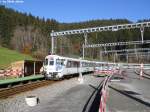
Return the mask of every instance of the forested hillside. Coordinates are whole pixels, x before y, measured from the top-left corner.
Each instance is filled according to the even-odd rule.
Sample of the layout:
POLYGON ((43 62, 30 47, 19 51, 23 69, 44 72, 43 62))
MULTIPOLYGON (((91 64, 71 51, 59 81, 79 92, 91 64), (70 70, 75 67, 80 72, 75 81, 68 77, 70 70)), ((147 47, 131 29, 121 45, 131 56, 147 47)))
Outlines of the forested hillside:
MULTIPOLYGON (((83 22, 69 23, 60 23, 54 19, 46 19, 32 16, 32 14, 21 13, 13 10, 14 9, 9 9, 4 6, 0 6, 0 44, 1 46, 16 50, 23 53, 32 55, 33 57, 42 59, 45 55, 47 55, 50 50, 51 44, 50 33, 52 30, 57 31, 75 29, 91 27, 102 26, 120 24, 128 23, 132 23, 133 22, 126 19, 120 19, 112 20, 114 19, 104 20, 91 20, 83 22)), ((122 30, 115 32, 103 32, 88 34, 88 43, 90 44, 95 43, 95 44, 99 43, 112 42, 120 41, 139 40, 141 38, 139 29, 135 29, 133 30, 122 30)), ((55 52, 62 55, 81 55, 81 47, 83 43, 84 38, 80 38, 78 37, 83 37, 83 35, 71 35, 70 38, 59 38, 54 42, 58 45, 55 48, 55 52)), ((98 57, 100 49, 96 48, 97 49, 89 49, 89 51, 85 53, 87 54, 85 55, 95 55, 92 57, 96 58, 98 57)), ((150 39, 150 29, 146 28, 144 32, 144 39, 146 40, 150 39)), ((123 48, 113 48, 116 49, 122 49, 126 46, 121 47, 123 48)), ((138 22, 145 21, 149 21, 147 20, 141 20, 138 22)))
POLYGON ((34 17, 30 14, 26 14, 26 13, 23 14, 18 12, 11 9, 8 9, 3 6, 0 6, 0 45, 7 48, 14 49, 18 51, 26 54, 30 54, 36 57, 41 58, 41 56, 46 55, 50 46, 50 42, 49 35, 52 29, 54 30, 58 30, 58 22, 53 19, 49 19, 45 20, 44 18, 42 19, 41 19, 38 17, 34 17))

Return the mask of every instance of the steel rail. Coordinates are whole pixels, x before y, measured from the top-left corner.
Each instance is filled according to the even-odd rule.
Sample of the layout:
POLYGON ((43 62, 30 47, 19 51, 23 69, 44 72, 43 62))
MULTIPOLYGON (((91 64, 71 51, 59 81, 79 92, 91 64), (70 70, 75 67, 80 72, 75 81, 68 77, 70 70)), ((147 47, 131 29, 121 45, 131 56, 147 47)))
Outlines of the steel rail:
POLYGON ((10 96, 23 92, 35 89, 36 88, 48 85, 56 82, 57 81, 53 81, 41 80, 43 81, 38 81, 34 82, 21 85, 19 85, 9 88, 0 89, 0 99, 4 99, 9 97, 10 96))

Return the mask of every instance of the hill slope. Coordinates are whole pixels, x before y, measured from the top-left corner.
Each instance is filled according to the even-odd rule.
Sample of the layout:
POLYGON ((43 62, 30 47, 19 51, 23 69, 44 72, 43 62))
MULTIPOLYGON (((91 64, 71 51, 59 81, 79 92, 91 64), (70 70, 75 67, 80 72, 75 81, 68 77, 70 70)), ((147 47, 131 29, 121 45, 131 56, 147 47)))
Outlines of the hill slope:
POLYGON ((19 53, 15 51, 7 49, 8 48, 0 47, 0 69, 2 69, 9 66, 10 63, 21 60, 28 59, 34 59, 32 57, 24 54, 19 53))

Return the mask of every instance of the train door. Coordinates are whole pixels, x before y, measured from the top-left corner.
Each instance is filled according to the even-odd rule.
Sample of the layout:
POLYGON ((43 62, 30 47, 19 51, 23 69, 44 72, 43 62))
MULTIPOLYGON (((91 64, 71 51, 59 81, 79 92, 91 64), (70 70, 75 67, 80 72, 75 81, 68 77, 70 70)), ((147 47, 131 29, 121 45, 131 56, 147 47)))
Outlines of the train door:
POLYGON ((77 69, 77 73, 81 72, 79 71, 80 69, 80 62, 78 61, 76 62, 77 66, 76 64, 77 69))
POLYGON ((61 72, 63 71, 64 67, 64 61, 66 60, 62 59, 56 59, 56 71, 61 72))

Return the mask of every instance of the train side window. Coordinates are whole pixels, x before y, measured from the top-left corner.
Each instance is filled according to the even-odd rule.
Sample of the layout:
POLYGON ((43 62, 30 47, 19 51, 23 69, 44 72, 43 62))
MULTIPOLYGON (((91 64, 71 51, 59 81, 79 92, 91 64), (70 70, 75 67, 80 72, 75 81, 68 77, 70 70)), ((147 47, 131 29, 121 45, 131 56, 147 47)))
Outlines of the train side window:
POLYGON ((82 67, 85 67, 85 62, 82 62, 82 67))
POLYGON ((89 65, 90 68, 92 66, 90 62, 89 65))
POLYGON ((77 67, 77 63, 78 62, 74 61, 73 66, 76 67, 77 67))
POLYGON ((64 64, 65 60, 63 59, 61 59, 61 65, 66 65, 64 64))
POLYGON ((65 67, 70 68, 71 66, 71 61, 68 61, 67 64, 67 66, 65 67))
POLYGON ((90 66, 89 65, 89 63, 86 63, 86 67, 90 66))
POLYGON ((89 67, 92 67, 92 63, 89 63, 89 67))
POLYGON ((81 67, 85 67, 83 66, 84 62, 83 61, 81 64, 81 67))
POLYGON ((71 61, 71 67, 72 67, 76 66, 74 65, 74 61, 71 61))
POLYGON ((89 63, 86 63, 86 67, 89 67, 89 63))
POLYGON ((73 67, 73 63, 74 62, 70 61, 70 67, 73 67))
POLYGON ((83 64, 83 67, 85 67, 86 63, 85 65, 85 61, 83 64))
POLYGON ((80 62, 77 62, 77 67, 80 67, 80 62))
POLYGON ((74 61, 74 67, 79 67, 80 63, 78 61, 74 61))
POLYGON ((85 66, 86 67, 88 67, 88 63, 86 61, 85 66))
POLYGON ((74 62, 75 66, 74 64, 75 67, 79 67, 79 62, 77 61, 74 62))
POLYGON ((72 64, 73 66, 71 67, 75 67, 76 65, 75 61, 73 61, 72 64))

